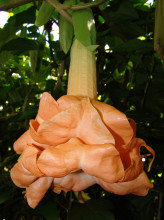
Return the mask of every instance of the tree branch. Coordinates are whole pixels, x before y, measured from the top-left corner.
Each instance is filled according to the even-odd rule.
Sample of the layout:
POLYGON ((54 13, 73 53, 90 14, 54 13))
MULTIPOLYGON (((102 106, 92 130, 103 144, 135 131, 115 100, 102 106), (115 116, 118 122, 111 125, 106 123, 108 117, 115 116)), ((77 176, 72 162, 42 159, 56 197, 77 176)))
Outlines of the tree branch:
MULTIPOLYGON (((22 5, 32 2, 37 1, 35 0, 6 0, 5 2, 5 0, 2 2, 0 2, 0 11, 7 11, 22 5)), ((40 1, 42 0, 38 0, 40 1)))
POLYGON ((95 0, 97 1, 87 3, 74 5, 68 4, 62 4, 57 0, 45 0, 55 7, 57 7, 61 9, 62 10, 79 10, 92 7, 97 6, 105 2, 107 0, 95 0))
POLYGON ((93 2, 86 3, 82 5, 81 4, 75 5, 70 5, 62 4, 59 2, 57 1, 59 0, 45 0, 48 2, 55 8, 57 9, 60 14, 64 17, 71 23, 73 23, 72 18, 66 11, 67 10, 79 10, 92 7, 99 5, 106 1, 107 0, 97 0, 93 2))
MULTIPOLYGON (((82 5, 70 5, 62 4, 56 0, 43 0, 41 1, 46 1, 50 4, 55 8, 57 9, 60 14, 64 17, 71 23, 72 23, 72 17, 68 14, 66 10, 79 10, 96 6, 101 4, 107 0, 97 0, 93 2, 86 3, 82 5)), ((37 0, 9 0, 5 1, 5 0, 4 1, 0 3, 0 10, 2 10, 6 11, 28 3, 36 1, 37 0)), ((40 1, 42 0, 38 0, 40 1)))
POLYGON ((67 9, 72 10, 79 10, 83 9, 97 6, 105 2, 107 0, 96 0, 93 2, 86 3, 82 5, 83 4, 71 5, 63 5, 65 9, 66 11, 66 9, 69 10, 67 9))
POLYGON ((65 6, 57 1, 58 0, 45 0, 50 4, 55 8, 56 8, 59 13, 71 23, 73 23, 72 18, 65 10, 65 6))

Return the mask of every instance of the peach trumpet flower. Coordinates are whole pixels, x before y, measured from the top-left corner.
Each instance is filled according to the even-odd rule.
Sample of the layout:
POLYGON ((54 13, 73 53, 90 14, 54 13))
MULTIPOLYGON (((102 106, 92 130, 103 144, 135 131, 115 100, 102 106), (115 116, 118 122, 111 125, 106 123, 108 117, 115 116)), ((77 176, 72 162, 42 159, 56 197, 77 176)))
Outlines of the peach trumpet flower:
POLYGON ((136 129, 134 120, 129 121, 124 114, 112 106, 96 101, 97 92, 96 79, 96 67, 94 54, 86 49, 76 38, 71 48, 71 61, 69 73, 68 88, 67 95, 60 97, 56 102, 48 92, 43 93, 39 106, 38 113, 35 120, 30 120, 30 127, 14 144, 14 149, 16 153, 21 155, 18 161, 11 170, 11 177, 14 183, 19 187, 26 188, 26 197, 29 205, 34 209, 50 187, 56 193, 63 191, 67 192, 71 190, 76 191, 81 191, 95 184, 99 184, 104 190, 121 195, 130 193, 143 196, 147 194, 149 189, 153 187, 148 178, 143 168, 142 157, 140 150, 141 146, 145 147, 153 155, 149 168, 154 160, 155 154, 153 150, 141 139, 137 138, 135 133, 136 129))
POLYGON ((104 190, 117 194, 122 195, 130 193, 143 196, 147 194, 149 189, 153 187, 148 178, 143 168, 142 157, 140 154, 140 146, 145 147, 153 156, 151 163, 153 162, 155 154, 153 150, 140 138, 136 138, 135 129, 135 123, 133 120, 129 121, 125 115, 114 107, 86 97, 66 95, 55 101, 49 93, 45 92, 41 97, 38 113, 35 120, 30 120, 30 127, 14 144, 14 150, 21 155, 18 161, 11 170, 11 177, 14 183, 19 187, 26 188, 26 195, 28 203, 34 209, 50 187, 56 193, 63 191, 67 192, 71 190, 76 191, 81 191, 95 184, 99 184, 104 190))

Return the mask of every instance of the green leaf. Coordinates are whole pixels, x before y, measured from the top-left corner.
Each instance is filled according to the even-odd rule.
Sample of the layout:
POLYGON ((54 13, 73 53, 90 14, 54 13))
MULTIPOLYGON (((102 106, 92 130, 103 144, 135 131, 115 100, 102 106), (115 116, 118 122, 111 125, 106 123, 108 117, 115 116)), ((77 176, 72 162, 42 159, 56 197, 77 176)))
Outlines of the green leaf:
POLYGON ((33 6, 22 12, 18 13, 15 15, 11 17, 10 17, 9 21, 12 21, 13 19, 14 23, 14 24, 16 27, 25 23, 34 23, 36 17, 35 12, 36 14, 36 8, 33 6))
MULTIPOLYGON (((152 43, 144 40, 135 39, 131 39, 133 40, 130 40, 126 42, 121 44, 115 48, 114 48, 116 52, 130 52, 132 51, 145 53, 147 52, 151 52, 153 51, 153 47, 152 43)), ((113 49, 112 47, 111 49, 113 49)))
POLYGON ((3 45, 12 39, 15 38, 15 33, 20 29, 17 25, 17 27, 15 26, 15 22, 16 21, 12 20, 10 21, 6 24, 5 25, 3 29, 0 28, 0 49, 2 46, 3 45))
POLYGON ((149 193, 147 196, 143 197, 131 196, 131 200, 133 211, 133 219, 136 220, 140 219, 141 220, 153 220, 154 218, 154 211, 155 207, 154 202, 155 193, 149 193))
POLYGON ((1 50, 5 50, 9 51, 16 50, 24 51, 31 50, 37 50, 39 47, 37 43, 37 41, 24 38, 17 38, 15 39, 14 39, 5 44, 1 49, 1 50))
POLYGON ((24 12, 19 13, 13 16, 9 19, 7 25, 6 23, 3 29, 0 29, 0 47, 2 47, 6 43, 11 40, 15 38, 16 38, 16 32, 20 30, 21 28, 20 24, 21 25, 25 23, 30 23, 34 22, 35 16, 35 7, 30 7, 29 9, 24 12))
POLYGON ((89 45, 91 46, 87 46, 87 49, 92 52, 93 52, 100 46, 98 45, 89 45))
MULTIPOLYGON (((59 32, 60 40, 60 44, 65 54, 68 52, 71 46, 73 38, 74 33, 74 29, 72 24, 62 16, 60 14, 59 32)), ((65 0, 63 4, 68 5, 68 4, 70 5, 74 5, 76 3, 75 0, 65 0)), ((70 10, 66 11, 71 15, 72 15, 72 11, 70 10)))
POLYGON ((72 207, 68 214, 69 218, 67 219, 72 220, 103 220, 115 220, 113 212, 113 205, 109 200, 101 199, 92 199, 83 204, 78 203, 74 203, 73 202, 72 207))
POLYGON ((12 195, 10 191, 4 191, 6 192, 1 192, 0 197, 0 204, 1 204, 12 198, 12 195))
MULTIPOLYGON (((12 13, 15 15, 28 9, 32 7, 34 7, 34 6, 33 2, 29 2, 31 3, 24 4, 17 7, 12 10, 12 13)), ((9 0, 11 1, 13 0, 9 0)))
POLYGON ((103 2, 103 3, 99 5, 99 9, 102 11, 106 9, 107 7, 108 5, 109 7, 109 1, 107 1, 103 2))
POLYGON ((31 64, 31 69, 33 73, 39 72, 41 61, 41 59, 40 50, 30 50, 29 52, 31 64))
POLYGON ((7 51, 3 51, 1 52, 0 53, 0 65, 4 65, 12 56, 11 52, 7 51))
POLYGON ((51 17, 53 13, 54 9, 54 7, 47 2, 43 2, 40 8, 37 16, 35 21, 35 25, 37 26, 41 26, 47 23, 51 17))
POLYGON ((110 12, 110 16, 111 16, 116 19, 121 21, 124 20, 129 20, 138 19, 139 17, 138 13, 137 12, 133 7, 132 3, 127 1, 122 1, 117 10, 118 11, 112 12, 110 12))
POLYGON ((58 220, 58 215, 57 208, 54 202, 49 202, 45 203, 41 203, 37 206, 36 211, 42 215, 46 220, 58 220))
POLYGON ((68 52, 71 46, 74 33, 73 25, 69 22, 62 16, 60 16, 60 24, 59 29, 60 43, 63 50, 65 54, 68 52))
POLYGON ((72 15, 73 21, 74 30, 75 34, 75 37, 85 46, 95 45, 96 43, 96 35, 95 24, 93 16, 92 11, 89 7, 88 9, 79 10, 77 11, 73 11, 72 15))
POLYGON ((127 38, 127 39, 131 39, 139 36, 144 36, 145 34, 145 32, 137 23, 133 22, 127 22, 127 21, 124 23, 122 23, 121 28, 119 23, 118 22, 117 26, 121 31, 124 35, 128 35, 127 38))

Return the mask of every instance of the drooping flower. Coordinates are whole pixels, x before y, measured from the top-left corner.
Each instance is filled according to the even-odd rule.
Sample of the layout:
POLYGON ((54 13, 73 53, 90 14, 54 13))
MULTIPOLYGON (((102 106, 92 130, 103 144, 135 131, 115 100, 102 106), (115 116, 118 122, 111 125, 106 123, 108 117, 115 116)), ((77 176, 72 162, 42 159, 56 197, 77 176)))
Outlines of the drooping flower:
POLYGON ((131 193, 142 196, 147 194, 149 189, 153 187, 148 178, 143 168, 142 157, 140 154, 140 147, 144 146, 153 156, 152 162, 156 153, 141 139, 136 137, 135 130, 135 124, 133 120, 129 121, 125 115, 114 107, 86 97, 74 96, 68 95, 60 97, 56 102, 50 94, 45 92, 42 96, 39 107, 38 113, 35 120, 30 120, 30 128, 14 143, 14 150, 22 156, 11 170, 11 177, 14 183, 19 187, 26 188, 26 195, 29 205, 34 209, 50 187, 55 192, 59 194, 62 190, 66 192, 71 190, 76 191, 81 191, 95 184, 98 184, 107 191, 122 195, 131 193))

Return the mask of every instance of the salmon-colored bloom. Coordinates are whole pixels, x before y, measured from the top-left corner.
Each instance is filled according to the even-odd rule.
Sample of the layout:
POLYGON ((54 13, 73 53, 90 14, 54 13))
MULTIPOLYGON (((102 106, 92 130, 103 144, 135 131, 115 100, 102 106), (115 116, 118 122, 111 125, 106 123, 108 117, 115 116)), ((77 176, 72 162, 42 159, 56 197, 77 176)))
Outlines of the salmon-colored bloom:
POLYGON ((135 131, 135 123, 133 120, 129 121, 123 113, 111 106, 89 98, 66 95, 55 101, 50 94, 45 92, 42 96, 39 107, 38 113, 35 120, 30 120, 30 127, 14 144, 14 149, 18 154, 22 154, 18 161, 11 170, 11 177, 14 183, 18 186, 26 189, 26 196, 29 204, 33 209, 44 196, 47 190, 51 187, 54 192, 59 193, 63 190, 66 192, 71 190, 76 191, 81 191, 95 184, 98 184, 107 191, 122 195, 131 193, 142 196, 147 194, 149 189, 153 187, 143 169, 142 157, 140 154, 140 147, 144 145, 153 156, 152 162, 154 159, 155 153, 142 139, 136 138, 135 131))

